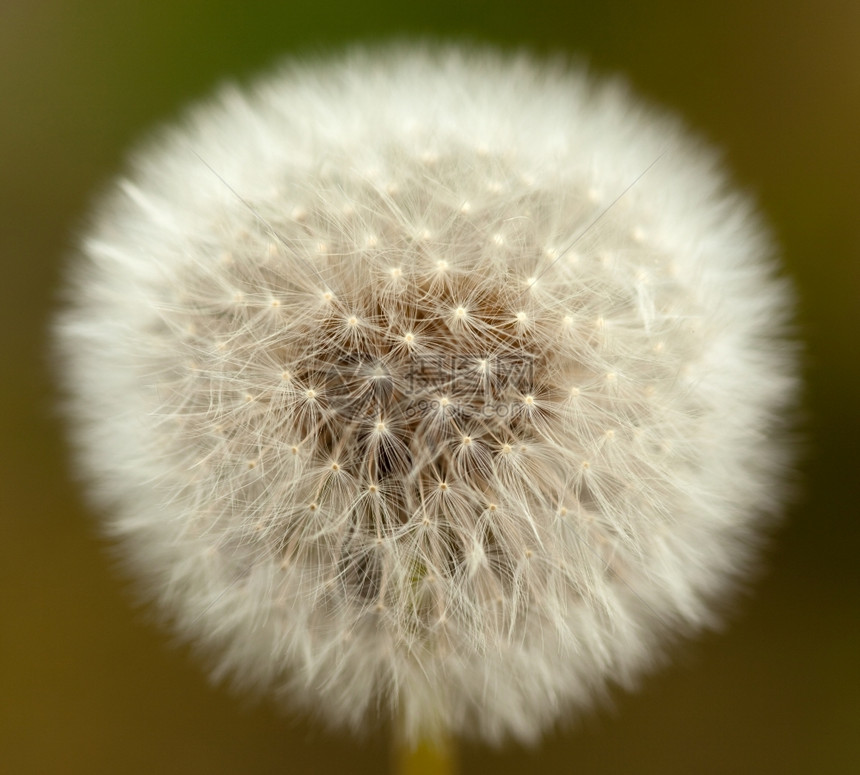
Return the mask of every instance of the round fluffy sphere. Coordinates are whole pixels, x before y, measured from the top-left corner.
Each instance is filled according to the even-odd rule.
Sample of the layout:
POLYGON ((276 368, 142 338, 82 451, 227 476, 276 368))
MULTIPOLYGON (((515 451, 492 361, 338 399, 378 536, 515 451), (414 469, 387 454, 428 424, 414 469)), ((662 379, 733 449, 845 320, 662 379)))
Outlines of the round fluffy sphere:
POLYGON ((589 703, 610 683, 627 684, 652 663, 667 636, 713 624, 715 605, 748 566, 763 519, 776 510, 784 447, 777 432, 793 391, 793 359, 784 339, 787 290, 774 275, 770 245, 746 200, 728 191, 711 154, 689 139, 675 121, 639 106, 618 83, 596 83, 580 72, 486 52, 398 48, 285 68, 245 89, 227 88, 149 144, 105 198, 77 257, 57 332, 82 468, 111 533, 181 635, 205 648, 218 675, 317 709, 330 721, 357 726, 380 706, 400 715, 411 738, 452 730, 482 737, 534 739, 560 716, 589 703))

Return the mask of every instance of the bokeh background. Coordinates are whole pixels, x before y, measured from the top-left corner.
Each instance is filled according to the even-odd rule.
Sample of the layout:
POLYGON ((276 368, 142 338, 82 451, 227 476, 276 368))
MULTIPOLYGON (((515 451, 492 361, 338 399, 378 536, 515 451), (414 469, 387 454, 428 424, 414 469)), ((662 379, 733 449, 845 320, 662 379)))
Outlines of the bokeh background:
POLYGON ((807 367, 806 452, 799 471, 800 493, 766 557, 767 571, 724 634, 706 636, 677 650, 672 667, 648 679, 639 694, 616 694, 612 707, 549 737, 538 750, 462 748, 462 771, 502 773, 860 773, 860 454, 860 4, 855 0, 721 0, 632 2, 571 0, 390 2, 385 0, 306 0, 275 2, 208 0, 1 0, 0 22, 0 545, 0 770, 10 773, 318 773, 385 772, 389 745, 384 733, 359 741, 211 687, 196 661, 136 608, 67 472, 67 455, 55 407, 46 337, 63 262, 95 193, 119 170, 127 145, 227 76, 247 77, 282 55, 405 34, 473 39, 585 57, 598 72, 624 73, 644 96, 682 112, 690 124, 720 147, 741 185, 757 196, 777 235, 798 288, 807 367))

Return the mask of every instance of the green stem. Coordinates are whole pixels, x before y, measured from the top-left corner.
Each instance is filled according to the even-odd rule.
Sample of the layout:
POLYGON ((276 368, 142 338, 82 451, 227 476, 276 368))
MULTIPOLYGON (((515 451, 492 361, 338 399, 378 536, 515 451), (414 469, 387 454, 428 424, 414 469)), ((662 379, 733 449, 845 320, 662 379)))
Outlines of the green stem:
POLYGON ((393 772, 397 775, 457 775, 455 742, 451 739, 419 740, 415 746, 406 742, 400 728, 393 734, 393 772))

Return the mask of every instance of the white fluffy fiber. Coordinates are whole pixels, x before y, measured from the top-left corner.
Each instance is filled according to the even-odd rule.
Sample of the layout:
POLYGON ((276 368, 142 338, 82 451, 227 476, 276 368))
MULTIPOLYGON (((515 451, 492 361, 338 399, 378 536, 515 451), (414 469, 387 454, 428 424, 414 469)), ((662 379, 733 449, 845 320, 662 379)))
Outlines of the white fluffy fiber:
POLYGON ((75 261, 56 335, 80 463, 111 534, 180 634, 205 648, 217 674, 315 709, 334 723, 359 726, 379 709, 399 715, 413 740, 451 730, 493 741, 509 736, 532 741, 557 719, 592 702, 610 682, 628 685, 653 662, 667 637, 714 624, 714 607, 748 567, 764 520, 778 510, 785 448, 780 431, 794 389, 793 358, 784 336, 788 293, 774 274, 771 246, 748 202, 727 189, 712 154, 687 137, 677 122, 642 107, 619 84, 595 82, 579 71, 485 51, 400 47, 286 67, 246 88, 226 88, 148 145, 104 199, 75 261))

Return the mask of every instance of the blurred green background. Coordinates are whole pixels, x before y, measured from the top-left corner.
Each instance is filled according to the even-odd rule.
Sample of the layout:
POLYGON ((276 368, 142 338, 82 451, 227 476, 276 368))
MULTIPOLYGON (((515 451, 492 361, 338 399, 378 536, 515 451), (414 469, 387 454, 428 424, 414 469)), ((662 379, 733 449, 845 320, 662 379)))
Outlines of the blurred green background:
POLYGON ((800 320, 807 346, 806 456, 801 468, 801 492, 767 557, 768 573, 741 604, 730 629, 677 649, 673 665, 575 727, 548 737, 538 750, 463 748, 462 772, 695 773, 860 773, 860 454, 860 28, 858 1, 731 0, 623 2, 437 0, 433 3, 327 0, 288 2, 3 0, 0 4, 0 226, 2 366, 0 432, 0 768, 9 773, 314 773, 383 772, 388 765, 387 740, 381 735, 358 741, 210 687, 199 665, 132 605, 127 583, 117 574, 67 471, 67 454, 55 412, 45 328, 54 308, 61 264, 95 194, 118 169, 128 143, 227 76, 247 77, 281 55, 404 34, 458 37, 582 55, 600 72, 624 72, 641 93, 682 113, 694 127, 723 149, 738 181, 757 196, 777 235, 800 294, 800 320))

